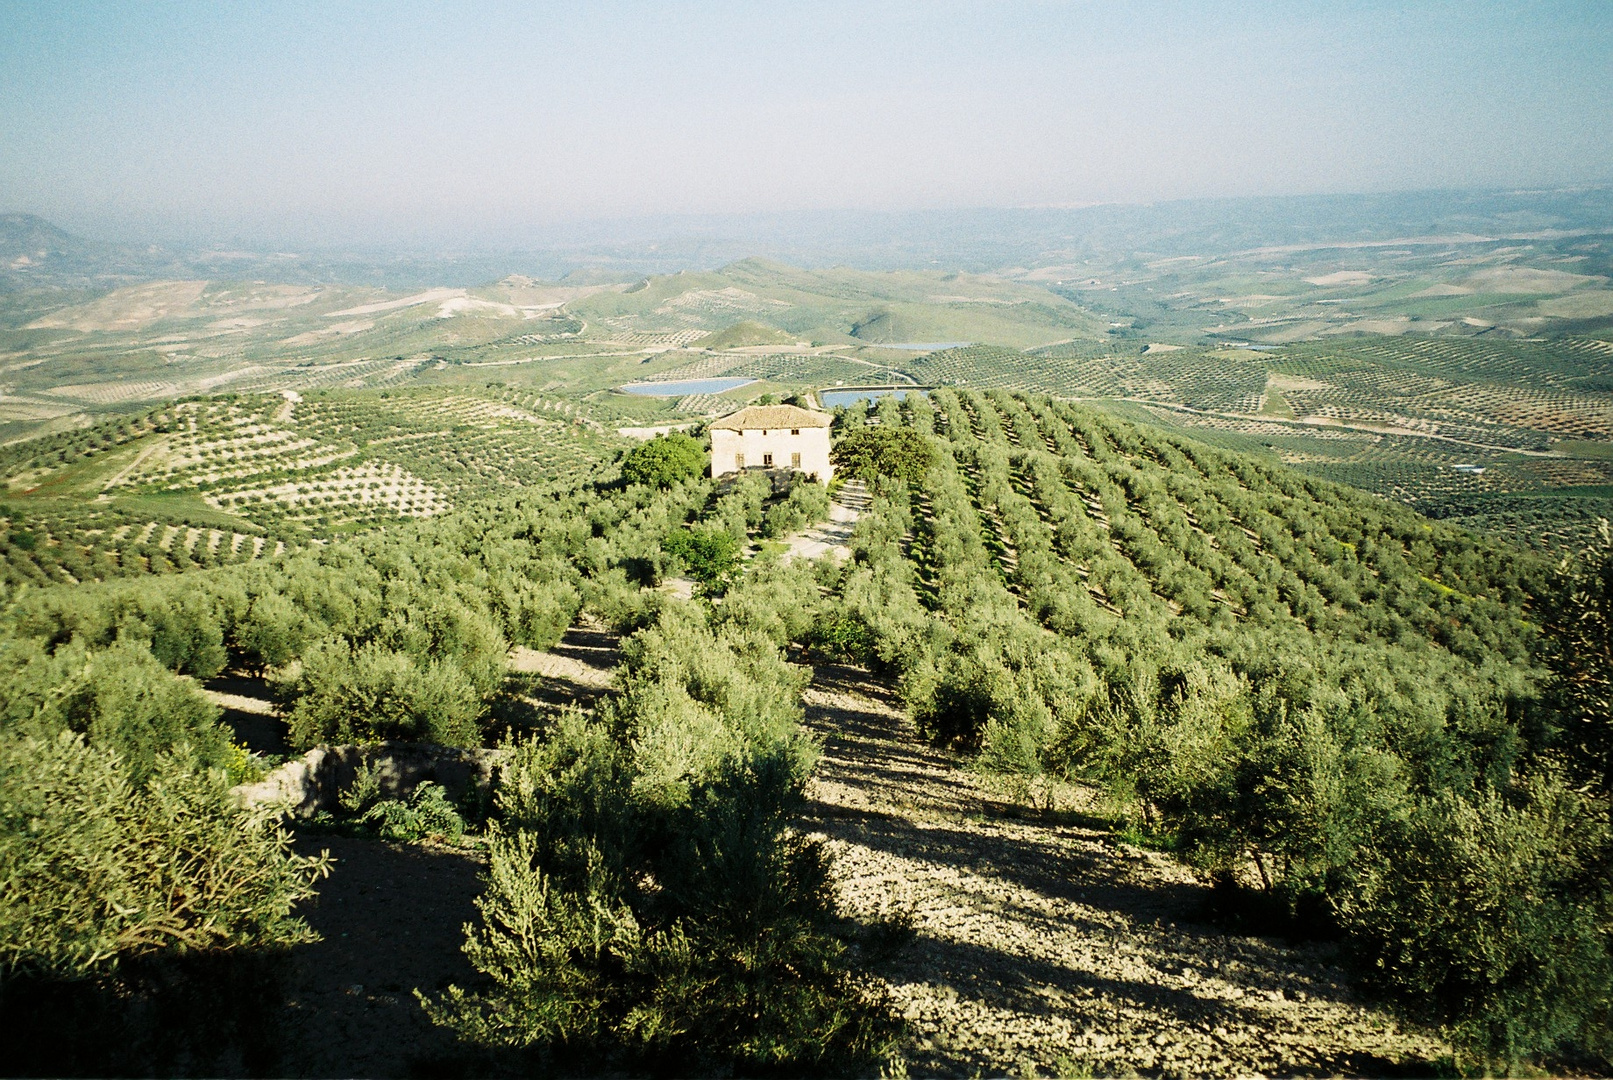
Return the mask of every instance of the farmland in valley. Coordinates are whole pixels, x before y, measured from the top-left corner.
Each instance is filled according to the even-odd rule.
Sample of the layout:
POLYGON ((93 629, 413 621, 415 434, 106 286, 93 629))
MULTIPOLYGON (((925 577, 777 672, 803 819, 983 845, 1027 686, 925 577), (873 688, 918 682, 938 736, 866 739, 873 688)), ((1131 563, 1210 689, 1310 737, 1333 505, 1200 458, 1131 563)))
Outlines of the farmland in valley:
MULTIPOLYGON (((1204 233, 1124 235, 1128 247, 1052 243, 992 272, 802 268, 751 258, 713 269, 571 284, 513 275, 480 287, 377 288, 369 285, 184 278, 144 281, 51 269, 48 258, 0 273, 0 437, 104 440, 102 422, 117 430, 189 397, 158 451, 96 497, 186 500, 195 527, 218 512, 276 532, 277 541, 442 509, 471 489, 546 468, 593 438, 707 417, 764 394, 874 383, 995 387, 1081 400, 1362 488, 1420 509, 1552 549, 1587 537, 1613 507, 1613 242, 1593 228, 1595 199, 1559 213, 1559 230, 1524 234, 1458 216, 1435 233, 1331 243, 1297 227, 1232 248, 1204 233), (717 378, 749 382, 719 393, 677 393, 677 383, 717 378), (626 384, 668 385, 667 397, 618 394, 626 384), (274 421, 289 394, 300 398, 288 424, 274 421)), ((99 266, 58 235, 66 267, 99 266)), ((150 445, 117 440, 119 468, 150 445)))

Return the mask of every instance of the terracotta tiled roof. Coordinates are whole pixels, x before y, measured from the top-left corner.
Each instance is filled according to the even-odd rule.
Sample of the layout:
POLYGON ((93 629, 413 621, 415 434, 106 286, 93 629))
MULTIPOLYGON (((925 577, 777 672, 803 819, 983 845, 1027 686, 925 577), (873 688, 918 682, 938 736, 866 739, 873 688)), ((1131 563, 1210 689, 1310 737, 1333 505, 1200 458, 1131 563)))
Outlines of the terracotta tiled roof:
POLYGON ((811 411, 792 405, 748 406, 709 425, 711 429, 742 430, 767 429, 828 428, 833 421, 830 415, 811 411))

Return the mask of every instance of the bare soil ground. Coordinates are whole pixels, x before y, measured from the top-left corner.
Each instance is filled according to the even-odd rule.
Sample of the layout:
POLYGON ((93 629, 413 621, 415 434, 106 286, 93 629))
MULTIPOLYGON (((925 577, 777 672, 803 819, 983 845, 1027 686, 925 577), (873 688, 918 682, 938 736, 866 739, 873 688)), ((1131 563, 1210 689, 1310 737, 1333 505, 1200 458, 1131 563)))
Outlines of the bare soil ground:
MULTIPOLYGON (((884 684, 855 669, 823 666, 806 693, 807 723, 826 745, 798 826, 827 839, 835 858, 836 891, 843 913, 859 923, 901 927, 871 962, 909 1028, 903 1050, 912 1076, 1041 1075, 1423 1075, 1448 1048, 1427 1034, 1405 1030, 1353 997, 1329 947, 1229 935, 1199 919, 1208 888, 1173 859, 1116 841, 1106 823, 1077 806, 1042 813, 991 791, 953 757, 924 745, 884 684)), ((301 910, 324 940, 297 950, 283 1015, 286 1076, 407 1075, 451 1058, 451 1040, 429 1024, 412 995, 475 978, 459 947, 481 886, 481 855, 474 850, 397 844, 304 831, 299 850, 329 849, 337 861, 318 898, 301 910)), ((579 626, 552 653, 517 653, 511 666, 533 678, 546 705, 589 700, 604 690, 617 659, 615 639, 579 626)))
POLYGON ((453 1038, 431 1024, 413 995, 414 988, 433 995, 453 981, 465 986, 477 977, 461 950, 464 925, 475 918, 474 899, 482 891, 480 854, 462 849, 305 833, 296 842, 301 853, 329 850, 336 861, 317 898, 302 905, 298 912, 323 936, 321 941, 295 949, 284 1009, 283 1057, 278 1067, 285 1076, 410 1076, 453 1050, 453 1038))
POLYGON ((841 488, 830 505, 827 519, 785 539, 786 548, 785 562, 796 558, 815 559, 831 551, 839 561, 849 557, 850 549, 849 545, 857 520, 871 504, 871 498, 863 481, 850 481, 841 488))
POLYGON ((1399 1030, 1389 1018, 1353 999, 1328 947, 1232 936, 1195 920, 1208 888, 1170 858, 1117 842, 1102 823, 1075 813, 1042 815, 993 796, 949 756, 923 745, 884 687, 856 670, 824 667, 806 694, 808 723, 826 742, 802 825, 831 843, 841 910, 859 921, 911 920, 913 937, 875 967, 910 1026, 907 1067, 914 1076, 1028 1075, 1032 1067, 1047 1075, 1389 1075, 1421 1072, 1448 1048, 1425 1034, 1399 1030))
POLYGON ((571 627, 554 648, 544 653, 520 646, 512 650, 509 669, 513 677, 521 681, 520 697, 541 715, 552 715, 572 705, 590 707, 610 691, 619 654, 617 638, 599 627, 585 624, 571 627))

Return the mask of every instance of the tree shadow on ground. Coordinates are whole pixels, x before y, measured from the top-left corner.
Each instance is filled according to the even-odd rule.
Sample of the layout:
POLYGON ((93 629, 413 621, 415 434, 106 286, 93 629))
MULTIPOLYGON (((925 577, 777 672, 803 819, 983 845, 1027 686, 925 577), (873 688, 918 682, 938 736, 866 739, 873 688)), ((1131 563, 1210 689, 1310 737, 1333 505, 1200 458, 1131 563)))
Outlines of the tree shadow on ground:
POLYGON ((19 977, 8 979, 0 993, 0 1029, 7 1033, 0 1061, 0 1076, 274 1076, 282 1072, 287 1040, 278 1018, 291 967, 286 951, 236 951, 148 958, 124 962, 115 972, 92 978, 64 979, 19 977))
MULTIPOLYGON (((816 670, 807 723, 825 742, 815 781, 825 798, 808 800, 801 812, 801 827, 850 845, 942 869, 958 904, 1014 923, 1026 942, 1071 933, 1089 947, 1075 965, 1000 950, 991 945, 921 935, 895 953, 892 964, 872 963, 899 981, 942 983, 959 995, 1029 1015, 1102 1015, 1105 1008, 1152 1017, 1165 1029, 1178 1025, 1207 1032, 1214 1026, 1287 1037, 1302 1032, 1309 1006, 1288 1006, 1278 1016, 1260 1007, 1261 1000, 1315 1001, 1319 1006, 1354 1000, 1324 950, 1295 950, 1267 938, 1232 936, 1206 921, 1210 884, 1141 874, 1152 857, 1115 842, 1107 822, 1070 814, 1017 813, 980 790, 955 757, 922 742, 898 711, 891 691, 857 669, 825 667, 816 670), (1120 937, 1142 945, 1142 951, 1107 970, 1100 957, 1120 937), (1222 978, 1208 974, 1224 960, 1234 965, 1236 997, 1222 978), (844 694, 874 700, 875 706, 835 697, 844 694)), ((1367 1049, 1318 1046, 1281 1068, 1303 1075, 1424 1075, 1429 1065, 1398 1062, 1367 1049)), ((961 1057, 944 1068, 969 1071, 961 1057)))
MULTIPOLYGON (((912 946, 922 948, 929 981, 989 1006, 1010 1008, 1024 1014, 1062 1017, 1079 1023, 1083 1016, 1113 1015, 1118 1012, 1137 1011, 1153 1014, 1155 1026, 1167 1031, 1171 1026, 1200 1030, 1218 1026, 1237 1029, 1272 1029, 1272 1018, 1251 1006, 1182 989, 1073 969, 970 942, 945 941, 926 938, 912 946)), ((1285 1076, 1433 1076, 1431 1063, 1416 1061, 1402 1062, 1366 1051, 1312 1052, 1303 1065, 1286 1061, 1280 1069, 1285 1076)), ((964 1055, 948 1063, 958 1068, 970 1064, 964 1055)))
POLYGON ((125 963, 110 978, 74 980, 8 980, 0 997, 0 1028, 7 1032, 0 1076, 406 1076, 430 1070, 432 1062, 462 1057, 452 1035, 432 1025, 413 996, 415 988, 434 995, 451 983, 474 985, 479 977, 461 951, 464 925, 476 919, 475 899, 482 889, 480 858, 468 851, 317 833, 297 836, 296 847, 305 855, 330 850, 334 872, 297 911, 321 936, 321 940, 287 949, 166 956, 125 963))

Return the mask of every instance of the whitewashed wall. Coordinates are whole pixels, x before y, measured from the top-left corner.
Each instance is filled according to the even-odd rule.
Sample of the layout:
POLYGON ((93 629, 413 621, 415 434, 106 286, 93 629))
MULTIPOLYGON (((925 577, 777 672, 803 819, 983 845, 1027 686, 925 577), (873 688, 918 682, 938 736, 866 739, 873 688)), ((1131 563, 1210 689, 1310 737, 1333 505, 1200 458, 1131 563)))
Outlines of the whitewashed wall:
POLYGON ((792 434, 789 428, 778 429, 737 431, 717 428, 711 430, 712 444, 712 461, 711 474, 714 478, 733 473, 743 468, 767 468, 767 454, 772 454, 772 469, 791 469, 816 476, 820 482, 826 484, 832 479, 829 429, 821 428, 799 428, 799 434, 792 434), (800 454, 800 464, 793 464, 795 454, 800 454))

